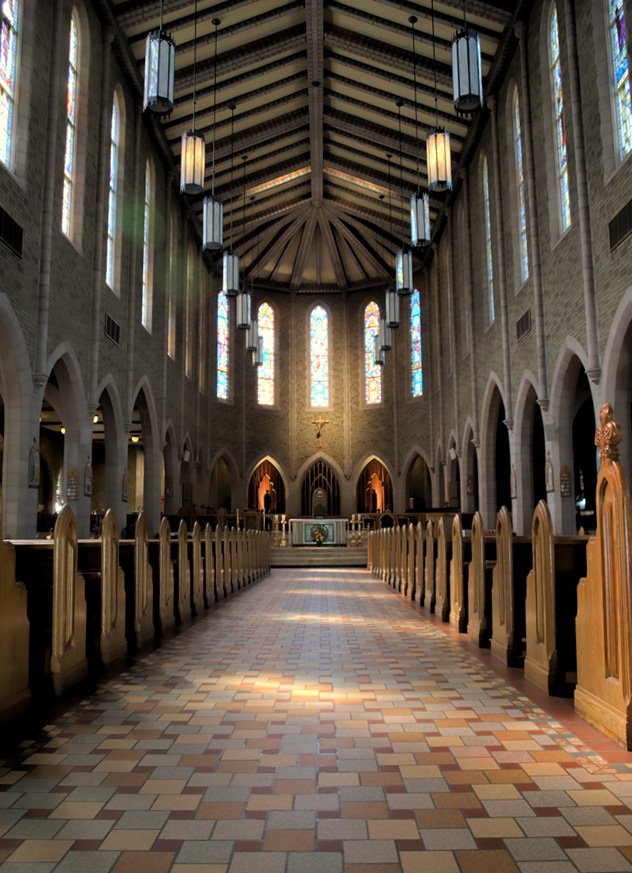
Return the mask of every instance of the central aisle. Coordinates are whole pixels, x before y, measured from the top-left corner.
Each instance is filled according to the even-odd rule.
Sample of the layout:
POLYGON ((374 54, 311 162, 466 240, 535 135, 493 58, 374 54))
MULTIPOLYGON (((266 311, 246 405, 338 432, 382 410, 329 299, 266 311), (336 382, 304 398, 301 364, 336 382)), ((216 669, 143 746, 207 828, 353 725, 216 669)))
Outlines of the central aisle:
POLYGON ((517 691, 364 570, 279 570, 213 611, 47 727, 45 739, 24 743, 24 760, 0 769, 0 859, 4 873, 164 873, 415 873, 546 873, 632 871, 632 770, 628 764, 606 764, 517 691))

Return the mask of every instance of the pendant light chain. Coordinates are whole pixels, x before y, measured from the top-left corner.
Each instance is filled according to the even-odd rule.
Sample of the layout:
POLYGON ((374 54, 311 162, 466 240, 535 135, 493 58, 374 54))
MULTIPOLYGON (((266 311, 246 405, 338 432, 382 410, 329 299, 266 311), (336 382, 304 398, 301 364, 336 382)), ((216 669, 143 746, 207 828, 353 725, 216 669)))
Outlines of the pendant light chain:
POLYGON ((415 128, 415 135, 417 140, 416 163, 417 189, 420 190, 420 160, 419 137, 418 109, 417 96, 416 58, 415 35, 415 24, 418 20, 416 16, 412 15, 408 18, 411 25, 413 48, 413 71, 414 93, 414 106, 415 128))
POLYGON ((194 7, 194 34, 193 57, 193 98, 192 121, 192 130, 195 131, 196 106, 197 94, 197 0, 195 0, 194 7))
MULTIPOLYGON (((400 181, 400 196, 402 203, 404 200, 403 168, 403 157, 402 134, 402 120, 401 111, 403 103, 400 99, 396 104, 398 108, 398 123, 399 135, 400 181)), ((402 244, 406 243, 404 235, 405 223, 402 221, 402 244)))
POLYGON ((233 226, 234 204, 233 206, 234 198, 234 112, 236 108, 236 104, 232 103, 228 106, 231 111, 231 208, 230 231, 230 251, 232 254, 233 248, 233 226))
POLYGON ((211 190, 211 196, 215 197, 215 157, 216 135, 216 115, 217 93, 217 54, 218 32, 218 27, 221 19, 215 18, 211 20, 215 28, 214 35, 214 67, 213 90, 213 129, 212 152, 212 167, 211 190))
POLYGON ((435 115, 435 126, 438 130, 439 125, 438 122, 438 106, 437 83, 436 49, 435 34, 434 7, 434 0, 431 0, 431 14, 432 34, 433 56, 434 89, 435 115))

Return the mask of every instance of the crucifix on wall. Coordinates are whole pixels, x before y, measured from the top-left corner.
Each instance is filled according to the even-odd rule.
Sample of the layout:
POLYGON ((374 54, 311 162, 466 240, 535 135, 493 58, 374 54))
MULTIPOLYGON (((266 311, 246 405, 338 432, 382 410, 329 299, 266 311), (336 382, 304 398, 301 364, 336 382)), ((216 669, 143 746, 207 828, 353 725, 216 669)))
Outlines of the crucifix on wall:
POLYGON ((321 414, 317 419, 312 420, 312 424, 316 425, 317 429, 316 434, 316 438, 318 442, 320 448, 321 447, 322 431, 323 427, 331 421, 327 420, 321 414))

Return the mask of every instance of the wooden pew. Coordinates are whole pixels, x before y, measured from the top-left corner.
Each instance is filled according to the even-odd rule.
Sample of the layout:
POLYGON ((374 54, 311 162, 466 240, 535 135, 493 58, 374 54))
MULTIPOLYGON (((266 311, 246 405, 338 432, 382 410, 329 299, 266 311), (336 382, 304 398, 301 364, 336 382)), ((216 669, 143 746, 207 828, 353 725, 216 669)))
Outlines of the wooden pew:
POLYGON ((223 529, 218 525, 215 530, 215 547, 214 551, 215 557, 215 572, 217 591, 222 598, 227 598, 227 589, 224 554, 224 542, 223 529))
POLYGON ((527 577, 526 606, 526 636, 525 677, 548 694, 567 694, 572 686, 567 678, 576 671, 575 617, 577 612, 577 584, 586 571, 586 538, 577 536, 554 537, 551 518, 547 503, 541 500, 536 507, 532 519, 532 568, 527 577))
POLYGON ((201 614, 204 610, 205 603, 204 598, 204 575, 202 553, 202 538, 200 524, 196 521, 194 525, 192 539, 190 543, 192 576, 192 611, 194 615, 201 614))
POLYGON ((596 490, 596 535, 590 538, 587 547, 587 570, 577 589, 578 605, 576 625, 577 643, 577 685, 575 691, 575 710, 583 718, 626 748, 632 750, 632 506, 625 476, 618 460, 618 443, 621 438, 620 427, 613 421, 611 404, 603 404, 600 414, 601 425, 596 432, 595 440, 599 448, 601 461, 596 490))
POLYGON ((418 520, 414 530, 415 546, 414 569, 414 583, 411 592, 411 599, 413 602, 417 599, 421 600, 424 582, 424 531, 422 523, 418 520))
POLYGON ((415 528, 411 521, 405 528, 406 534, 406 548, 407 552, 406 563, 406 574, 404 594, 409 595, 414 599, 413 595, 415 584, 415 528))
POLYGON ((16 560, 14 547, 9 543, 3 541, 2 528, 2 493, 0 489, 0 723, 4 723, 23 713, 30 701, 31 695, 29 688, 29 623, 27 613, 27 590, 23 583, 16 582, 16 560))
POLYGON ((467 632, 467 589, 464 570, 465 564, 471 561, 471 536, 464 537, 461 518, 458 514, 453 517, 452 528, 452 557, 450 563, 450 582, 449 587, 450 601, 449 618, 450 624, 457 628, 459 632, 463 633, 467 632))
POLYGON ((471 560, 468 566, 468 617, 467 632, 469 637, 481 647, 489 647, 489 642, 491 627, 491 601, 492 573, 496 557, 496 538, 484 535, 483 521, 480 513, 475 512, 472 522, 471 549, 471 560))
POLYGON ((496 530, 496 563, 492 575, 492 627, 491 648, 493 656, 508 666, 522 666, 524 658, 526 578, 531 562, 531 543, 529 537, 517 537, 513 535, 511 515, 507 507, 501 507, 497 515, 496 530))
POLYGON ((448 569, 452 558, 452 537, 446 537, 446 531, 447 517, 440 517, 437 526, 436 558, 435 593, 435 612, 441 617, 442 621, 448 621, 450 609, 450 597, 448 569))
POLYGON ((134 553, 134 576, 135 580, 134 593, 134 614, 133 629, 136 647, 139 648, 155 636, 153 602, 154 598, 153 571, 149 558, 149 534, 144 513, 141 512, 137 521, 135 530, 134 553))
POLYGON ((126 606, 125 587, 125 578, 119 562, 118 524, 112 511, 108 510, 103 521, 101 543, 101 612, 100 657, 104 666, 108 666, 125 655, 127 648, 125 632, 125 610, 126 606))
POLYGON ((174 626, 175 621, 174 570, 172 558, 172 550, 171 531, 168 519, 164 517, 161 522, 159 532, 159 572, 158 615, 160 626, 160 633, 163 635, 174 626))
POLYGON ((186 522, 181 519, 178 530, 176 557, 177 585, 177 607, 176 620, 178 624, 183 623, 190 620, 192 615, 192 590, 191 569, 188 552, 188 532, 186 522))
POLYGON ((431 612, 435 612, 436 601, 435 580, 436 550, 435 531, 433 519, 428 519, 426 523, 424 583, 421 594, 420 602, 422 606, 427 606, 431 612))

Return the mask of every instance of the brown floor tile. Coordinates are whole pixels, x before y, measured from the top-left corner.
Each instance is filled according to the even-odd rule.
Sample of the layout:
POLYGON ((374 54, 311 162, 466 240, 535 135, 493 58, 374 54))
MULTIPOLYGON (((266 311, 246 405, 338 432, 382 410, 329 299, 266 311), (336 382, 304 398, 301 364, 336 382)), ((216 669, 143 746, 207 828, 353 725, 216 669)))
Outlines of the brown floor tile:
POLYGON ((267 830, 264 836, 263 847, 263 851, 280 852, 309 852, 314 850, 315 836, 313 830, 289 829, 279 829, 277 830, 267 830))

